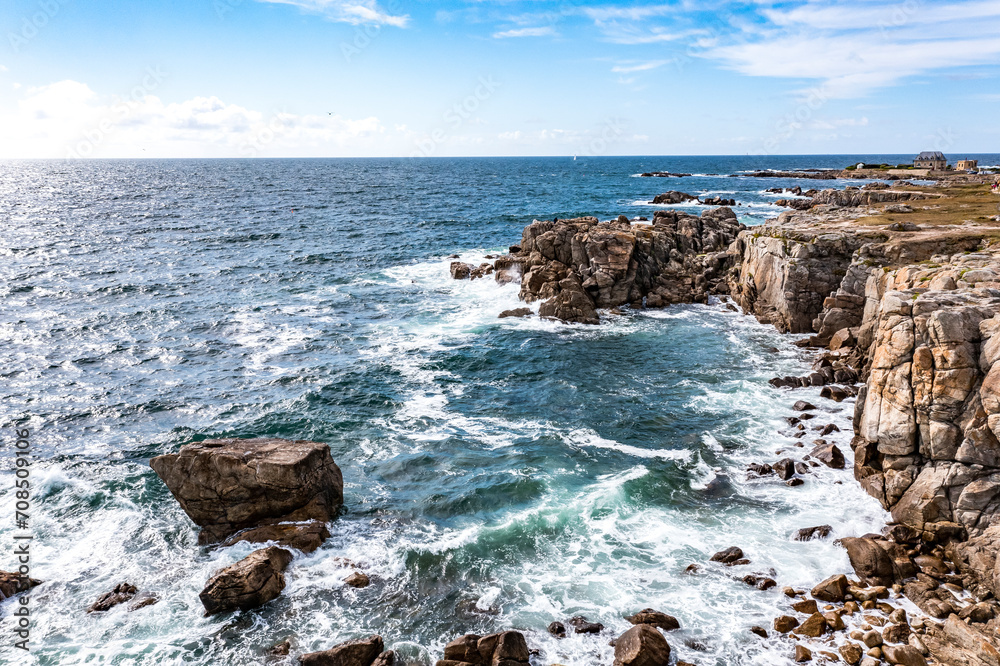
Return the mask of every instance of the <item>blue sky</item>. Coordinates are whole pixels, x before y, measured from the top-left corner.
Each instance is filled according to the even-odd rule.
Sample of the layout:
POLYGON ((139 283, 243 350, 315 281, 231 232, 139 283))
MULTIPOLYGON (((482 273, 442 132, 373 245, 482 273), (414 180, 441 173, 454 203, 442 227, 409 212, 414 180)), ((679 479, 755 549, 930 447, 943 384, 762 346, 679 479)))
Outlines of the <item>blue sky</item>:
POLYGON ((0 157, 188 157, 893 153, 938 149, 948 152, 1000 152, 1000 1, 855 0, 839 2, 589 2, 519 0, 184 0, 131 2, 70 0, 3 0, 0 4, 0 157))

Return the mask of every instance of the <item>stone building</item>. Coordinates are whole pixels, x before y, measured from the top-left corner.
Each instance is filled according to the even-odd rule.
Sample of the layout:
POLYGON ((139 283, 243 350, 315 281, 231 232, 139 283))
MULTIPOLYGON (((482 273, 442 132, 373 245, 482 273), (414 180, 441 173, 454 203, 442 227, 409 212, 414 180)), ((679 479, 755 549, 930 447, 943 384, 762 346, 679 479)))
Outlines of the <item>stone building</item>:
POLYGON ((939 151, 925 151, 920 153, 918 157, 914 160, 914 168, 925 168, 933 170, 945 170, 947 167, 947 160, 943 154, 939 151))
POLYGON ((956 161, 955 169, 959 171, 975 171, 978 167, 978 161, 970 159, 964 159, 956 161))

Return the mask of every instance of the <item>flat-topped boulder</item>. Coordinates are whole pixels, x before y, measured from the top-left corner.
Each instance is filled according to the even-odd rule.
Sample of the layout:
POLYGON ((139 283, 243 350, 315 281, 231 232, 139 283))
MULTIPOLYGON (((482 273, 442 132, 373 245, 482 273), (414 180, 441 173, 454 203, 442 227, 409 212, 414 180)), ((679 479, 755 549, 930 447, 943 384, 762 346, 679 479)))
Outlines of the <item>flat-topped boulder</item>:
POLYGON ((286 522, 319 521, 324 523, 333 519, 343 502, 343 481, 341 471, 332 459, 328 445, 311 441, 275 439, 217 439, 184 445, 179 452, 153 458, 149 464, 164 482, 190 518, 203 529, 198 537, 201 544, 218 542, 241 530, 286 522))

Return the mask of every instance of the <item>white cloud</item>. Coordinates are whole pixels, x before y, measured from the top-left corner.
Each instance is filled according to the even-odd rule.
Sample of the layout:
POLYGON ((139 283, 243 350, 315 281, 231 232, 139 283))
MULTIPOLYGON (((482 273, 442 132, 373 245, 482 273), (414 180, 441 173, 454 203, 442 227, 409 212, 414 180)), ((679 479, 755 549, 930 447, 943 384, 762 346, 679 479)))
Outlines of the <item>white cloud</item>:
POLYGON ((658 60, 656 61, 651 61, 630 65, 618 65, 613 67, 611 71, 615 73, 620 73, 624 74, 652 70, 660 67, 671 62, 668 60, 658 60))
POLYGON ((769 23, 744 26, 743 34, 708 45, 702 56, 720 61, 738 72, 753 76, 819 80, 824 96, 832 98, 860 97, 876 89, 897 84, 908 77, 967 66, 1000 64, 1000 42, 995 36, 1000 30, 1000 2, 979 0, 938 5, 921 2, 853 1, 835 3, 804 2, 791 9, 762 9, 761 14, 769 23))
POLYGON ((0 72, 7 72, 8 70, 9 69, 5 66, 1 64, 0 65, 0 72))
POLYGON ((307 11, 318 13, 332 20, 356 25, 360 24, 373 25, 390 25, 405 28, 411 18, 407 15, 391 14, 381 9, 376 0, 257 0, 258 2, 293 5, 307 11))
POLYGON ((552 35, 556 34, 553 28, 548 26, 544 27, 536 27, 513 29, 494 33, 492 36, 498 39, 509 38, 532 37, 539 37, 552 35))
POLYGON ((13 113, 0 116, 0 157, 187 157, 330 156, 358 153, 384 142, 386 130, 375 116, 356 120, 335 116, 301 115, 279 111, 267 113, 225 102, 217 97, 197 97, 179 102, 165 103, 153 94, 136 93, 127 98, 100 96, 81 82, 66 80, 25 90, 13 113))

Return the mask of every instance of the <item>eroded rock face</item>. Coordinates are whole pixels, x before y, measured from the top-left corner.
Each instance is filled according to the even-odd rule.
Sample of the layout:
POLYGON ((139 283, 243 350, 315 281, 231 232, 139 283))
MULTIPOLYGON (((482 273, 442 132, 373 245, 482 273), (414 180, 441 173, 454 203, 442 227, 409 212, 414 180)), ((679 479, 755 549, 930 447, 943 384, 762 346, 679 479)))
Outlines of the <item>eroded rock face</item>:
POLYGON ((725 251, 743 227, 729 207, 707 211, 699 217, 673 211, 657 211, 651 225, 632 225, 627 221, 600 222, 592 217, 554 221, 536 221, 524 229, 518 255, 503 259, 506 267, 516 265, 521 274, 521 299, 527 302, 542 301, 539 315, 573 322, 594 323, 598 321, 597 310, 629 304, 660 307, 674 303, 704 302, 710 294, 726 292, 725 274, 735 258, 725 251))
POLYGON ((150 463, 192 520, 202 528, 198 541, 203 544, 217 542, 240 530, 291 521, 331 521, 343 502, 343 482, 340 470, 332 459, 328 445, 315 442, 274 439, 223 439, 184 445, 179 452, 153 458, 150 463))
POLYGON ((199 596, 209 615, 236 610, 247 610, 259 607, 278 597, 285 586, 284 572, 293 557, 289 551, 273 546, 255 552, 236 563, 219 571, 207 582, 206 586, 199 596))

